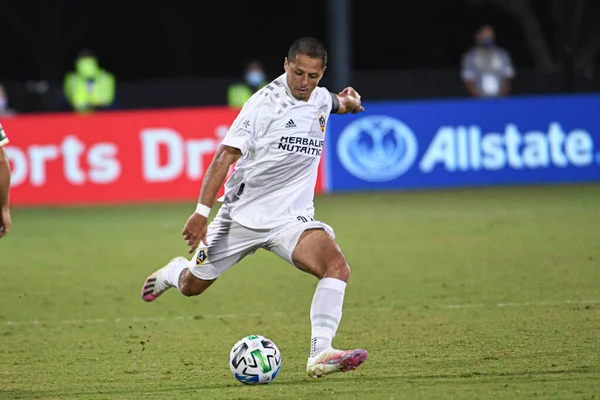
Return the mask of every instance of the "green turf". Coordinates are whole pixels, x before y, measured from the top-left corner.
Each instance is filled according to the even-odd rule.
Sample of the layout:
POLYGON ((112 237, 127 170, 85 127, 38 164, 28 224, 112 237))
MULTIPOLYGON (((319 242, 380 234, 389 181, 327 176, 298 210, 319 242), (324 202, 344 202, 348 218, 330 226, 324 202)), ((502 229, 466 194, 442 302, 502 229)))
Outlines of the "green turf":
POLYGON ((588 399, 600 397, 600 186, 549 187, 341 195, 316 198, 317 217, 333 226, 352 267, 342 323, 334 344, 341 348, 359 346, 369 350, 369 360, 356 371, 314 381, 304 376, 310 333, 309 308, 316 281, 263 250, 226 273, 204 295, 188 299, 171 290, 153 304, 142 303, 139 292, 146 275, 172 257, 187 250, 179 232, 194 205, 171 205, 52 209, 13 209, 13 232, 0 243, 0 399, 284 399, 588 399), (228 355, 231 347, 240 337, 255 333, 270 337, 282 350, 283 368, 274 383, 250 388, 237 383, 229 372, 228 355))

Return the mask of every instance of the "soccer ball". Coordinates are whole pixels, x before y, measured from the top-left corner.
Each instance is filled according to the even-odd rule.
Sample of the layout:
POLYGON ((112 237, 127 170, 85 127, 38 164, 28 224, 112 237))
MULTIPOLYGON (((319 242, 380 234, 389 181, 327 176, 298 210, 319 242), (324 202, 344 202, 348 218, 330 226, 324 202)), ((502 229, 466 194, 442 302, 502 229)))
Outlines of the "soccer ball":
POLYGON ((271 382, 277 375, 281 366, 281 355, 279 350, 275 344, 270 340, 260 335, 251 335, 241 339, 235 344, 231 350, 229 360, 231 370, 234 376, 239 382, 250 385, 259 384, 265 384, 271 382))

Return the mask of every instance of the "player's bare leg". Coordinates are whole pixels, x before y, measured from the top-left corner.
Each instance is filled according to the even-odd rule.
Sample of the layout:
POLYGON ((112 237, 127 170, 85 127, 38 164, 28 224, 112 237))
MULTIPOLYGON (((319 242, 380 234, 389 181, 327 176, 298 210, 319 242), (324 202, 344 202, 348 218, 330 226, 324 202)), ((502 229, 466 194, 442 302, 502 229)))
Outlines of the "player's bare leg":
POLYGON ((147 302, 151 302, 155 300, 167 290, 172 287, 178 288, 181 293, 186 296, 192 296, 199 295, 211 285, 216 280, 202 280, 194 276, 188 269, 189 261, 184 257, 175 257, 165 266, 151 274, 146 280, 142 288, 142 299, 147 302))
POLYGON ((181 293, 186 296, 196 296, 201 294, 210 286, 216 281, 216 279, 208 280, 201 279, 193 275, 190 270, 186 268, 182 272, 179 277, 178 287, 181 293))
POLYGON ((311 347, 310 354, 307 364, 307 374, 312 377, 320 377, 337 372, 344 372, 356 369, 367 357, 368 353, 364 349, 344 350, 333 349, 332 343, 341 319, 343 302, 346 286, 350 273, 350 268, 339 246, 325 231, 318 229, 306 230, 301 236, 292 256, 293 263, 301 270, 310 273, 320 279, 313 298, 310 314, 312 329, 311 347))

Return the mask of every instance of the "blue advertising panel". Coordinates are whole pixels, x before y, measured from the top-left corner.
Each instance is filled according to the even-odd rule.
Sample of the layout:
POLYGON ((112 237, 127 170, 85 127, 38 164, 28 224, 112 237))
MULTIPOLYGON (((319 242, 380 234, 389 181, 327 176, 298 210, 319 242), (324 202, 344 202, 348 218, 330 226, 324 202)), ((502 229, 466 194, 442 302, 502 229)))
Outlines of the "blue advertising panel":
POLYGON ((328 191, 374 190, 494 185, 600 181, 600 95, 585 96, 527 97, 500 99, 477 99, 440 101, 364 103, 365 112, 355 115, 331 116, 329 123, 326 148, 326 183, 328 191))

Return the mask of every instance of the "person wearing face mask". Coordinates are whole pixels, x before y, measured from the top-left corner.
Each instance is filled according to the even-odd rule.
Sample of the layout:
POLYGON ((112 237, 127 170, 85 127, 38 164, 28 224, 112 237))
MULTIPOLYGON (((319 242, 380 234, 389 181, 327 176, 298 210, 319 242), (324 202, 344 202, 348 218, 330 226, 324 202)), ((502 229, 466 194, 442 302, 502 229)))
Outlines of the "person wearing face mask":
POLYGON ((266 85, 266 75, 261 63, 257 60, 253 60, 247 65, 243 83, 238 83, 230 85, 228 89, 228 103, 230 107, 241 108, 248 99, 257 91, 266 85))
POLYGON ((16 114, 16 112, 8 107, 8 97, 4 86, 0 83, 0 117, 8 117, 12 116, 16 114))
POLYGON ((88 50, 83 50, 78 56, 75 63, 75 71, 69 73, 65 76, 64 85, 64 95, 70 109, 79 113, 86 113, 100 110, 113 108, 115 104, 115 91, 116 85, 114 75, 107 71, 99 67, 98 61, 94 54, 88 50))
POLYGON ((474 97, 496 97, 509 95, 511 91, 511 81, 514 77, 515 73, 509 53, 495 44, 495 33, 491 26, 487 25, 480 28, 476 34, 475 39, 476 45, 469 50, 462 58, 462 67, 461 76, 464 83, 469 94, 474 97))

